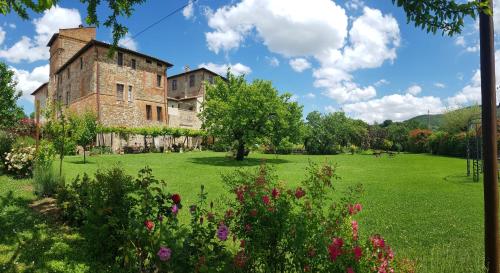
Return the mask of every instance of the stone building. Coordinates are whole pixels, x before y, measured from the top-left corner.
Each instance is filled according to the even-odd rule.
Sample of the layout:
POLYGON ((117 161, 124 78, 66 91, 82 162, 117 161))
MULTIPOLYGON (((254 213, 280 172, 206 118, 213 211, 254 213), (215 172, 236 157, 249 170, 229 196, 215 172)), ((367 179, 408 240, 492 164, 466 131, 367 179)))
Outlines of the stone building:
MULTIPOLYGON (((201 122, 198 117, 205 94, 205 82, 212 82, 217 74, 204 68, 189 71, 167 78, 167 70, 174 65, 166 61, 135 51, 124 48, 118 47, 111 58, 109 54, 110 44, 95 40, 97 30, 93 27, 85 27, 81 26, 77 28, 61 29, 53 35, 47 45, 50 49, 50 64, 49 81, 35 90, 32 94, 40 104, 42 110, 50 105, 60 104, 64 109, 78 114, 88 110, 96 113, 99 123, 105 126, 141 127, 148 126, 164 126, 190 128, 197 129, 201 128, 201 122)), ((111 134, 99 140, 107 145, 116 146, 117 142, 111 134)), ((142 144, 143 142, 136 139, 131 142, 142 144)))

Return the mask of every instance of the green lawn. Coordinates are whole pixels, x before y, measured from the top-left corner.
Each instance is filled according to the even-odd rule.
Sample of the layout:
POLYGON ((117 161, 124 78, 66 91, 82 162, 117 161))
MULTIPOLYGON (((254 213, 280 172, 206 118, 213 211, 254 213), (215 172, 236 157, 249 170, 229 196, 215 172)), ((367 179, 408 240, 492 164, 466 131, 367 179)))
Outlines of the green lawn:
MULTIPOLYGON (((307 156, 303 155, 280 156, 253 154, 244 163, 225 158, 223 153, 205 152, 194 152, 181 154, 159 154, 115 155, 91 157, 88 164, 82 164, 82 157, 66 157, 64 168, 67 180, 83 172, 92 173, 98 168, 121 164, 130 174, 134 174, 145 165, 151 166, 156 177, 166 180, 170 191, 180 193, 186 205, 196 198, 200 184, 204 184, 213 199, 228 196, 219 175, 239 167, 257 166, 263 158, 275 166, 280 178, 292 187, 302 180, 309 160, 317 162, 327 161, 338 164, 338 173, 342 179, 335 182, 338 190, 359 182, 364 185, 365 193, 362 199, 363 211, 359 216, 360 228, 364 234, 379 233, 386 237, 397 255, 418 261, 419 272, 480 272, 482 262, 483 218, 482 185, 465 176, 465 160, 461 159, 423 155, 400 154, 393 158, 385 156, 378 158, 368 155, 307 156)), ((14 180, 0 175, 0 253, 0 269, 34 272, 85 272, 98 267, 84 253, 84 243, 76 232, 48 223, 25 207, 33 197, 27 180, 14 180), (14 194, 8 197, 10 190, 14 194)))

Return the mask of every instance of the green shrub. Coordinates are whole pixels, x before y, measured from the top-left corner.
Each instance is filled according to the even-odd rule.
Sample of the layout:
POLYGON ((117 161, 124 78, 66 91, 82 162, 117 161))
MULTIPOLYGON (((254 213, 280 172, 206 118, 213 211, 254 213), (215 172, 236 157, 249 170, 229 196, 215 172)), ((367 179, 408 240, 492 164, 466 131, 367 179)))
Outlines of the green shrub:
MULTIPOLYGON (((90 153, 92 155, 100 155, 109 154, 113 154, 112 148, 108 146, 96 146, 91 148, 90 153)), ((128 147, 124 147, 124 149, 126 148, 128 147)))
POLYGON ((33 137, 27 136, 19 136, 21 137, 16 137, 15 141, 13 145, 14 148, 17 148, 29 146, 35 146, 36 142, 36 141, 33 137))
POLYGON ((0 130, 0 168, 4 166, 3 165, 4 159, 7 153, 10 152, 15 141, 15 137, 10 133, 6 131, 0 130))
POLYGON ((38 197, 42 197, 53 196, 62 183, 64 183, 64 178, 57 175, 54 170, 53 165, 56 153, 52 143, 44 140, 40 144, 36 155, 35 164, 33 175, 33 182, 35 193, 38 197))

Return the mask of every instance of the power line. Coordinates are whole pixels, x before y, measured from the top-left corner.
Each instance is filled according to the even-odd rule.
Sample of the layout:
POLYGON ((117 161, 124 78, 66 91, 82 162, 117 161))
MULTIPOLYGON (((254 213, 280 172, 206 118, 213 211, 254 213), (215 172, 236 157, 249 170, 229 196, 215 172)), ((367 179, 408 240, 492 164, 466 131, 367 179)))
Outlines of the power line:
POLYGON ((124 44, 137 37, 146 31, 150 29, 158 24, 164 20, 175 14, 190 5, 194 5, 198 0, 189 0, 187 3, 176 9, 171 12, 153 23, 149 25, 142 30, 137 33, 125 41, 124 40, 124 44))

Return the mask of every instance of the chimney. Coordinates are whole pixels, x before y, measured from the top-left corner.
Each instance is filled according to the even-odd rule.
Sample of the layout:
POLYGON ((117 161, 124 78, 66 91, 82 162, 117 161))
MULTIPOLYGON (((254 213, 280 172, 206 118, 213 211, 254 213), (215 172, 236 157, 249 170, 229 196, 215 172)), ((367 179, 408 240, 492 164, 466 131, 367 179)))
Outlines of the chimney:
POLYGON ((189 65, 185 65, 184 68, 184 72, 189 72, 190 70, 190 69, 189 65))
POLYGON ((82 28, 84 27, 83 24, 81 24, 77 27, 82 28))

